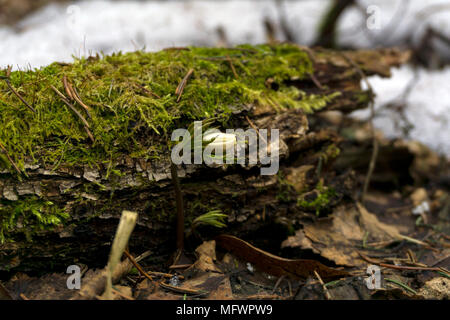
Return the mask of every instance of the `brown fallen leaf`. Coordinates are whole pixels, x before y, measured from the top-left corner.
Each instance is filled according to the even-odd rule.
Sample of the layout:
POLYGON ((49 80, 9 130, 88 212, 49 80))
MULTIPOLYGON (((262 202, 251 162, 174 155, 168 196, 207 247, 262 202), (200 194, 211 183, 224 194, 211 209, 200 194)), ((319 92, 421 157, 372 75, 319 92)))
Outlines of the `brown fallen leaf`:
POLYGON ((286 276, 297 279, 305 279, 314 274, 315 270, 323 279, 330 280, 350 275, 346 272, 328 267, 317 261, 304 259, 288 259, 277 256, 264 251, 253 246, 247 242, 231 235, 220 235, 215 239, 217 244, 223 248, 231 252, 236 256, 255 265, 260 270, 272 275, 280 277, 282 276, 286 276))
POLYGON ((368 212, 360 203, 337 206, 330 217, 318 220, 313 223, 305 225, 303 229, 298 230, 295 235, 288 238, 282 244, 282 248, 294 248, 309 249, 325 258, 334 262, 338 265, 351 267, 356 266, 365 266, 367 262, 362 259, 358 252, 363 244, 366 235, 366 243, 406 240, 419 244, 424 244, 419 241, 406 236, 402 235, 399 230, 402 226, 396 225, 389 225, 380 221, 375 214, 368 212))
POLYGON ((197 256, 197 261, 187 270, 194 269, 206 272, 210 271, 217 272, 221 272, 216 266, 214 262, 216 259, 216 255, 215 248, 216 244, 214 240, 210 240, 212 241, 207 241, 200 245, 195 251, 197 256))

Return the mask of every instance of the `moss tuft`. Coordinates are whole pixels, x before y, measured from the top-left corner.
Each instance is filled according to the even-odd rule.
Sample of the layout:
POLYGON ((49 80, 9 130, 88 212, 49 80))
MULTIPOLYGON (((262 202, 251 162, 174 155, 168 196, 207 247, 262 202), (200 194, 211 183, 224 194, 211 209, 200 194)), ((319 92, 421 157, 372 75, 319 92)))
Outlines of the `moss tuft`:
POLYGON ((69 217, 68 213, 64 212, 61 208, 50 201, 46 201, 35 197, 28 198, 17 201, 0 201, 0 243, 4 243, 6 234, 11 230, 14 230, 23 233, 27 238, 27 240, 31 241, 31 235, 42 230, 47 230, 52 227, 56 226, 60 224, 69 217))
MULTIPOLYGON (((23 171, 25 159, 30 158, 36 162, 51 166, 55 169, 62 164, 69 166, 82 163, 92 166, 103 164, 115 173, 111 165, 118 156, 126 154, 134 158, 151 158, 160 156, 164 144, 156 142, 178 127, 186 127, 190 121, 216 117, 225 125, 233 111, 249 104, 272 106, 276 108, 301 108, 308 112, 323 108, 334 96, 308 95, 300 90, 287 84, 285 80, 305 78, 312 70, 312 64, 305 52, 292 44, 241 46, 234 48, 191 48, 187 50, 166 50, 153 53, 137 52, 100 57, 81 58, 68 65, 54 63, 42 69, 12 72, 10 76, 11 83, 24 99, 36 109, 36 115, 26 108, 9 89, 4 81, 0 81, 0 139, 19 168, 23 171), (79 94, 82 101, 91 108, 89 117, 80 105, 73 100, 74 105, 86 118, 95 139, 91 144, 81 121, 63 102, 51 88, 53 86, 66 95, 62 81, 64 75, 79 94), (175 90, 190 68, 195 70, 188 81, 179 102, 175 90), (267 79, 278 84, 276 90, 267 85, 267 79)), ((12 170, 6 161, 0 161, 0 166, 12 170)), ((5 70, 0 75, 7 75, 5 70)))
POLYGON ((306 210, 310 210, 315 212, 317 216, 324 210, 329 207, 330 200, 336 196, 336 192, 334 188, 330 187, 324 187, 320 182, 316 187, 314 194, 315 198, 311 200, 308 200, 304 197, 299 198, 297 202, 298 206, 306 210))

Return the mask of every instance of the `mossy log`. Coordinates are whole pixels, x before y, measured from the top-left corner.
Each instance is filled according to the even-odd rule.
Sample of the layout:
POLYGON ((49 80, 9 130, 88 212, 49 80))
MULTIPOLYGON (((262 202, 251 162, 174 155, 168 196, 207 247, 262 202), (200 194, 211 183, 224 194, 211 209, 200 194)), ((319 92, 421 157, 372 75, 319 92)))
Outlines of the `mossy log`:
MULTIPOLYGON (((156 258, 174 249, 175 241, 175 199, 170 172, 170 133, 177 128, 187 128, 192 121, 214 118, 218 128, 280 128, 281 160, 279 175, 261 176, 257 167, 235 165, 213 168, 202 165, 184 165, 178 167, 186 211, 186 227, 188 231, 194 218, 215 208, 228 215, 227 232, 242 235, 278 226, 284 235, 292 229, 290 225, 305 216, 319 214, 342 199, 351 188, 349 173, 338 176, 329 167, 339 152, 339 137, 325 128, 309 129, 309 119, 316 111, 339 110, 345 113, 366 107, 373 96, 373 92, 362 90, 360 73, 350 60, 368 75, 390 76, 389 68, 407 61, 409 54, 393 49, 340 52, 321 49, 310 49, 288 44, 228 48, 175 48, 153 53, 140 52, 83 58, 71 64, 55 63, 39 70, 17 71, 4 70, 0 86, 0 271, 40 271, 63 267, 78 262, 103 265, 122 209, 133 210, 139 212, 139 220, 129 246, 135 250, 152 249, 156 258), (177 89, 191 68, 191 74, 180 93, 177 89)), ((209 234, 215 231, 206 227, 201 234, 209 234)))

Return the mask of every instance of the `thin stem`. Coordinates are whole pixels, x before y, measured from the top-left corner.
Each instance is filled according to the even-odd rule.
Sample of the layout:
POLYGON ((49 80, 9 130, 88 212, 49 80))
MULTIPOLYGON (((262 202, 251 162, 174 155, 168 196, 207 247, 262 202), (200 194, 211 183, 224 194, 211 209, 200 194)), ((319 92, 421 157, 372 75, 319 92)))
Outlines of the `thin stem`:
POLYGON ((177 249, 182 250, 184 246, 184 214, 183 197, 178 176, 177 168, 175 164, 171 163, 171 171, 172 181, 174 186, 176 202, 177 212, 177 226, 176 230, 177 236, 177 249))

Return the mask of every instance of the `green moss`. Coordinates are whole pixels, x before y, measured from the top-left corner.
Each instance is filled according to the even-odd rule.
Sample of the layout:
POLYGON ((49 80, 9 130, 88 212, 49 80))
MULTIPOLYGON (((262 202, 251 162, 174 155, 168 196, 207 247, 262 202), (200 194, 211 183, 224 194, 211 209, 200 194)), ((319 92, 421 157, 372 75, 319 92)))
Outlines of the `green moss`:
MULTIPOLYGON (((105 165, 111 174, 120 174, 112 165, 117 158, 124 154, 137 158, 157 158, 167 147, 167 137, 174 128, 185 127, 194 120, 216 117, 225 125, 234 111, 247 104, 269 105, 279 109, 288 108, 301 108, 308 112, 324 107, 335 95, 308 95, 296 88, 288 85, 284 80, 305 78, 312 69, 312 64, 305 52, 292 44, 243 46, 228 49, 216 48, 191 48, 187 50, 168 50, 152 53, 137 52, 100 57, 81 58, 68 65, 54 63, 42 69, 12 72, 10 78, 12 86, 37 110, 36 115, 24 106, 6 85, 6 81, 0 81, 0 139, 15 162, 23 171, 25 159, 32 158, 35 163, 43 163, 55 169, 62 164, 66 166, 85 164, 92 166, 105 165), (86 117, 95 140, 94 144, 90 142, 80 120, 62 101, 51 88, 52 85, 65 94, 62 82, 63 75, 75 87, 84 103, 91 107, 90 119, 81 106, 74 102, 75 107, 86 117), (186 86, 179 102, 175 90, 190 68, 194 71, 186 86), (270 78, 277 83, 277 90, 267 87, 265 81, 270 78), (228 57, 234 67, 237 77, 233 73, 228 57)), ((13 172, 4 158, 0 164, 13 172)))
POLYGON ((355 94, 354 94, 357 100, 358 105, 362 105, 366 106, 371 102, 374 97, 372 92, 370 90, 366 90, 366 91, 355 92, 355 94))
MULTIPOLYGON (((277 192, 276 196, 277 200, 281 202, 282 203, 286 203, 291 201, 291 197, 294 192, 294 187, 285 177, 282 171, 279 171, 277 175, 277 192)), ((294 199, 295 201, 295 196, 294 199)))
POLYGON ((60 224, 69 217, 68 213, 64 212, 60 207, 49 201, 45 201, 36 197, 30 197, 16 201, 10 201, 2 200, 0 203, 0 243, 4 243, 6 234, 10 231, 13 230, 24 233, 28 240, 31 240, 31 235, 41 230, 48 229, 60 224))
POLYGON ((336 196, 336 192, 334 188, 330 187, 324 187, 321 182, 316 187, 317 196, 314 199, 309 201, 302 197, 298 199, 297 204, 300 207, 304 209, 314 211, 317 216, 325 209, 328 207, 331 199, 336 196))

